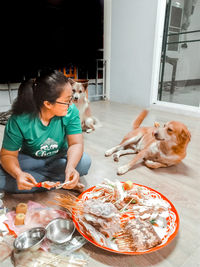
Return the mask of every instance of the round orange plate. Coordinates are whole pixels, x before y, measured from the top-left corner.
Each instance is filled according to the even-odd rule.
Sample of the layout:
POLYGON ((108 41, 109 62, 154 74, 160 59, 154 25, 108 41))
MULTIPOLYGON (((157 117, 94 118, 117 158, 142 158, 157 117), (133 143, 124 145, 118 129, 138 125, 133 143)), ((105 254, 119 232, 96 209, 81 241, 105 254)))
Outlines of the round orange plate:
MULTIPOLYGON (((78 230, 80 234, 84 237, 90 242, 96 246, 111 252, 123 254, 134 255, 144 254, 156 251, 169 244, 169 242, 173 240, 177 233, 179 228, 179 217, 177 212, 173 204, 163 195, 157 191, 146 186, 133 183, 133 185, 136 185, 149 190, 150 195, 152 195, 152 197, 157 197, 167 201, 170 206, 169 211, 170 211, 170 215, 167 219, 167 228, 166 235, 162 238, 162 242, 161 244, 157 246, 144 251, 139 251, 135 252, 129 251, 120 251, 112 249, 108 247, 105 247, 99 244, 93 240, 88 236, 80 229, 79 224, 76 218, 76 213, 74 210, 72 217, 77 230, 78 230)), ((82 200, 86 200, 88 195, 95 187, 95 186, 88 189, 78 196, 78 200, 76 201, 82 200)))

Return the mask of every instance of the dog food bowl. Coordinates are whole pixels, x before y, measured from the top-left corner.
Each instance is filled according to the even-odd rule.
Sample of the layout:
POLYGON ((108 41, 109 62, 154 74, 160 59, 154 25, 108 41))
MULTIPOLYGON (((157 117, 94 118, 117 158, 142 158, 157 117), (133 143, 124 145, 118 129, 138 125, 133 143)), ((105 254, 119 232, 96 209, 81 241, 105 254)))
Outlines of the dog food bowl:
POLYGON ((15 250, 22 251, 29 250, 33 251, 39 249, 43 240, 45 239, 46 235, 46 229, 42 227, 35 227, 20 234, 14 241, 13 245, 15 249, 15 250))
POLYGON ((46 226, 47 235, 45 236, 51 241, 57 244, 61 244, 66 242, 70 240, 75 230, 75 227, 73 221, 69 219, 59 218, 57 218, 53 220, 46 226))

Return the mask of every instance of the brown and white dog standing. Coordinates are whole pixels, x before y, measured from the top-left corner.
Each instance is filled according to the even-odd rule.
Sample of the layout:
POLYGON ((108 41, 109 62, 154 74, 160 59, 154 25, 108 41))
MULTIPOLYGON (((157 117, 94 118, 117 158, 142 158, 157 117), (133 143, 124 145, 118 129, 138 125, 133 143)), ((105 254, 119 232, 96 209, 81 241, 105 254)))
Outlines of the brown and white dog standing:
POLYGON ((69 79, 69 80, 72 86, 73 96, 73 103, 75 104, 79 111, 82 129, 82 130, 87 132, 88 133, 92 132, 93 131, 98 127, 101 127, 101 125, 98 119, 92 115, 90 106, 89 104, 87 88, 88 90, 88 81, 84 82, 77 82, 70 78, 69 79))
POLYGON ((136 164, 143 161, 146 166, 150 168, 155 168, 166 167, 174 165, 179 163, 186 155, 186 150, 188 143, 191 139, 191 135, 189 131, 186 126, 182 123, 177 121, 171 121, 166 123, 163 128, 160 128, 158 124, 155 124, 154 127, 139 127, 142 122, 149 112, 147 110, 143 110, 134 122, 133 125, 133 130, 126 135, 123 139, 120 144, 110 149, 105 152, 105 156, 109 156, 114 153, 113 157, 115 161, 118 161, 120 156, 127 154, 138 154, 127 164, 119 167, 117 173, 119 176, 127 172, 136 164))

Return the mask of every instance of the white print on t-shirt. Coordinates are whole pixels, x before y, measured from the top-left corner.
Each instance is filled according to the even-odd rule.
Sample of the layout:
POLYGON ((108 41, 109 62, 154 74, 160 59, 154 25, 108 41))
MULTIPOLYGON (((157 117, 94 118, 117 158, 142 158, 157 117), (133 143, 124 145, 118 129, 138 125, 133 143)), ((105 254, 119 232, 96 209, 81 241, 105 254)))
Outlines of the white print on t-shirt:
POLYGON ((54 140, 50 138, 48 138, 44 143, 40 145, 40 150, 39 150, 35 152, 35 156, 40 157, 50 156, 55 154, 59 151, 58 148, 58 143, 54 140))

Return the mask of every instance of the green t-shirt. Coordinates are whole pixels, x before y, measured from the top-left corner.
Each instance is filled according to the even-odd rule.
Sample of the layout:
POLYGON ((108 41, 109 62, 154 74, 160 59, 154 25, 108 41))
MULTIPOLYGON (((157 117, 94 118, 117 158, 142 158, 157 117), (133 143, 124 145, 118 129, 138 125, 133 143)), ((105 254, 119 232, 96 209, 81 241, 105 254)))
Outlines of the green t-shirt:
POLYGON ((59 152, 59 151, 67 148, 67 143, 66 136, 69 135, 82 133, 81 125, 80 121, 79 112, 74 104, 69 107, 68 112, 66 116, 60 117, 55 116, 51 120, 48 126, 44 126, 40 120, 38 116, 34 116, 30 114, 12 115, 9 119, 5 128, 3 142, 2 147, 10 151, 16 151, 20 149, 24 153, 36 157, 48 157, 53 155, 59 152))

